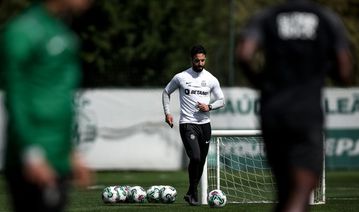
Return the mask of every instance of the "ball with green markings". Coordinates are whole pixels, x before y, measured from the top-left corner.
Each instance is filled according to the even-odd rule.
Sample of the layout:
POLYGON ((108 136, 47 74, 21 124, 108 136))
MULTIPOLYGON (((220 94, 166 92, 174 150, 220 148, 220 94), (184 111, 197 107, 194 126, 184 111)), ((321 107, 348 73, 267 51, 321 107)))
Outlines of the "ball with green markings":
POLYGON ((146 199, 146 191, 140 186, 135 186, 130 188, 130 202, 137 203, 144 203, 146 199))
POLYGON ((147 201, 150 203, 159 203, 161 200, 160 194, 161 186, 152 186, 147 190, 146 194, 147 192, 147 201))
POLYGON ((211 207, 224 207, 226 205, 227 199, 225 193, 220 190, 212 190, 208 195, 208 205, 211 207))
POLYGON ((160 191, 161 202, 164 203, 171 204, 169 203, 174 203, 176 199, 177 193, 176 189, 174 187, 170 186, 163 186, 160 191))
POLYGON ((115 186, 110 186, 108 187, 107 187, 103 190, 102 195, 102 199, 104 203, 116 203, 117 201, 118 196, 117 195, 117 191, 115 191, 115 186))

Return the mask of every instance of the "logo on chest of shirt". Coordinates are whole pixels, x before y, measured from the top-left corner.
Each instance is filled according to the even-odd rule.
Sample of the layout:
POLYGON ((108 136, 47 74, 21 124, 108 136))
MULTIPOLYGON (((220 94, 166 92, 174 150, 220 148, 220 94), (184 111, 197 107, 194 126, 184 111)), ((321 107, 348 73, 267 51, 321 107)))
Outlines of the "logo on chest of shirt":
POLYGON ((55 36, 49 40, 50 41, 46 44, 46 48, 49 55, 54 56, 58 55, 65 51, 67 47, 67 44, 64 38, 63 37, 58 35, 59 36, 55 36))
POLYGON ((186 83, 185 82, 186 86, 191 87, 206 87, 207 85, 206 81, 204 79, 199 86, 199 83, 195 84, 197 83, 187 82, 186 83))
POLYGON ((186 89, 184 90, 186 95, 199 95, 206 96, 210 93, 208 91, 194 90, 188 89, 186 89))
POLYGON ((207 87, 205 86, 207 85, 205 80, 204 79, 201 83, 202 88, 203 87, 207 87))
POLYGON ((186 82, 185 85, 186 85, 184 91, 186 95, 198 95, 205 96, 209 95, 209 92, 206 88, 207 84, 205 80, 204 79, 201 83, 197 82, 186 82))

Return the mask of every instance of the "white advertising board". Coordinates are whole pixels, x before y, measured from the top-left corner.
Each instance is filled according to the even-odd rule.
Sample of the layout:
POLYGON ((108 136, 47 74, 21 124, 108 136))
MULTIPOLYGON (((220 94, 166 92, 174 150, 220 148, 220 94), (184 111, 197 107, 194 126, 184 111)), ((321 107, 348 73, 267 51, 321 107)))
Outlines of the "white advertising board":
MULTIPOLYGON (((161 95, 163 89, 98 89, 96 90, 85 90, 78 93, 77 103, 78 113, 78 133, 75 140, 79 144, 79 148, 84 154, 89 165, 94 169, 101 170, 119 169, 124 170, 177 170, 183 167, 185 159, 184 151, 178 130, 178 123, 171 129, 164 121, 161 95)), ((226 100, 226 107, 211 114, 212 129, 259 129, 258 113, 259 109, 258 93, 254 90, 247 88, 223 88, 226 100)), ((359 88, 342 89, 336 88, 324 89, 323 106, 327 115, 325 128, 334 130, 343 129, 359 130, 359 88)), ((4 133, 5 113, 0 105, 0 156, 4 155, 3 145, 4 141, 4 133)), ((177 91, 171 97, 171 110, 177 123, 179 116, 179 104, 177 91)))

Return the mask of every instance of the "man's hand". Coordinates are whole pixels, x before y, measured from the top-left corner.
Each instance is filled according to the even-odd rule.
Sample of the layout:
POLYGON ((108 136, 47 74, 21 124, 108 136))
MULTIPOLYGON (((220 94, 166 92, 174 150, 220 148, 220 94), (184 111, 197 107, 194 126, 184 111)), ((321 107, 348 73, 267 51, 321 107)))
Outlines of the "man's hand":
POLYGON ((208 105, 203 103, 199 103, 198 101, 197 105, 198 109, 202 112, 209 112, 210 110, 208 105))
POLYGON ((92 175, 90 171, 83 160, 80 154, 76 152, 72 154, 72 168, 74 181, 75 185, 85 188, 91 184, 92 182, 92 175))
POLYGON ((172 128, 173 128, 173 116, 171 114, 167 114, 165 118, 165 122, 172 128))
POLYGON ((56 185, 56 174, 52 167, 50 166, 46 160, 38 160, 36 161, 31 161, 26 163, 24 167, 24 173, 27 179, 31 182, 43 188, 48 187, 55 187, 56 185))

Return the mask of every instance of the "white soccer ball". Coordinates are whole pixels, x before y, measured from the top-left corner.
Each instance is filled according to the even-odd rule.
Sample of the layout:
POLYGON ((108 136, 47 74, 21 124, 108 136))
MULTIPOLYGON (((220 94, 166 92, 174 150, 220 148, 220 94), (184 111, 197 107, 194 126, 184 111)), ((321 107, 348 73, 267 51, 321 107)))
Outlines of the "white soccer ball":
POLYGON ((129 189, 125 186, 114 186, 114 190, 116 193, 117 199, 116 197, 116 202, 121 203, 123 203, 128 202, 129 196, 129 189))
POLYGON ((147 201, 151 203, 157 203, 161 201, 160 191, 162 187, 163 186, 151 186, 147 191, 147 201))
POLYGON ((210 207, 224 207, 226 205, 227 199, 225 193, 220 190, 212 190, 208 195, 208 203, 210 207))
POLYGON ((107 187, 103 190, 102 195, 102 199, 104 203, 116 203, 118 197, 117 195, 117 191, 115 191, 115 187, 114 186, 110 186, 108 187, 107 187))
POLYGON ((166 203, 174 203, 176 199, 177 193, 176 189, 174 187, 170 186, 163 186, 160 191, 161 202, 166 203))
POLYGON ((131 193, 130 192, 131 186, 130 186, 124 185, 126 186, 121 186, 126 192, 127 193, 127 197, 126 202, 130 202, 131 200, 131 193))
POLYGON ((140 186, 135 186, 130 188, 130 201, 136 203, 144 203, 146 198, 146 191, 140 186))
POLYGON ((126 194, 130 195, 130 192, 131 186, 130 186, 124 185, 126 186, 120 186, 128 193, 126 194))

